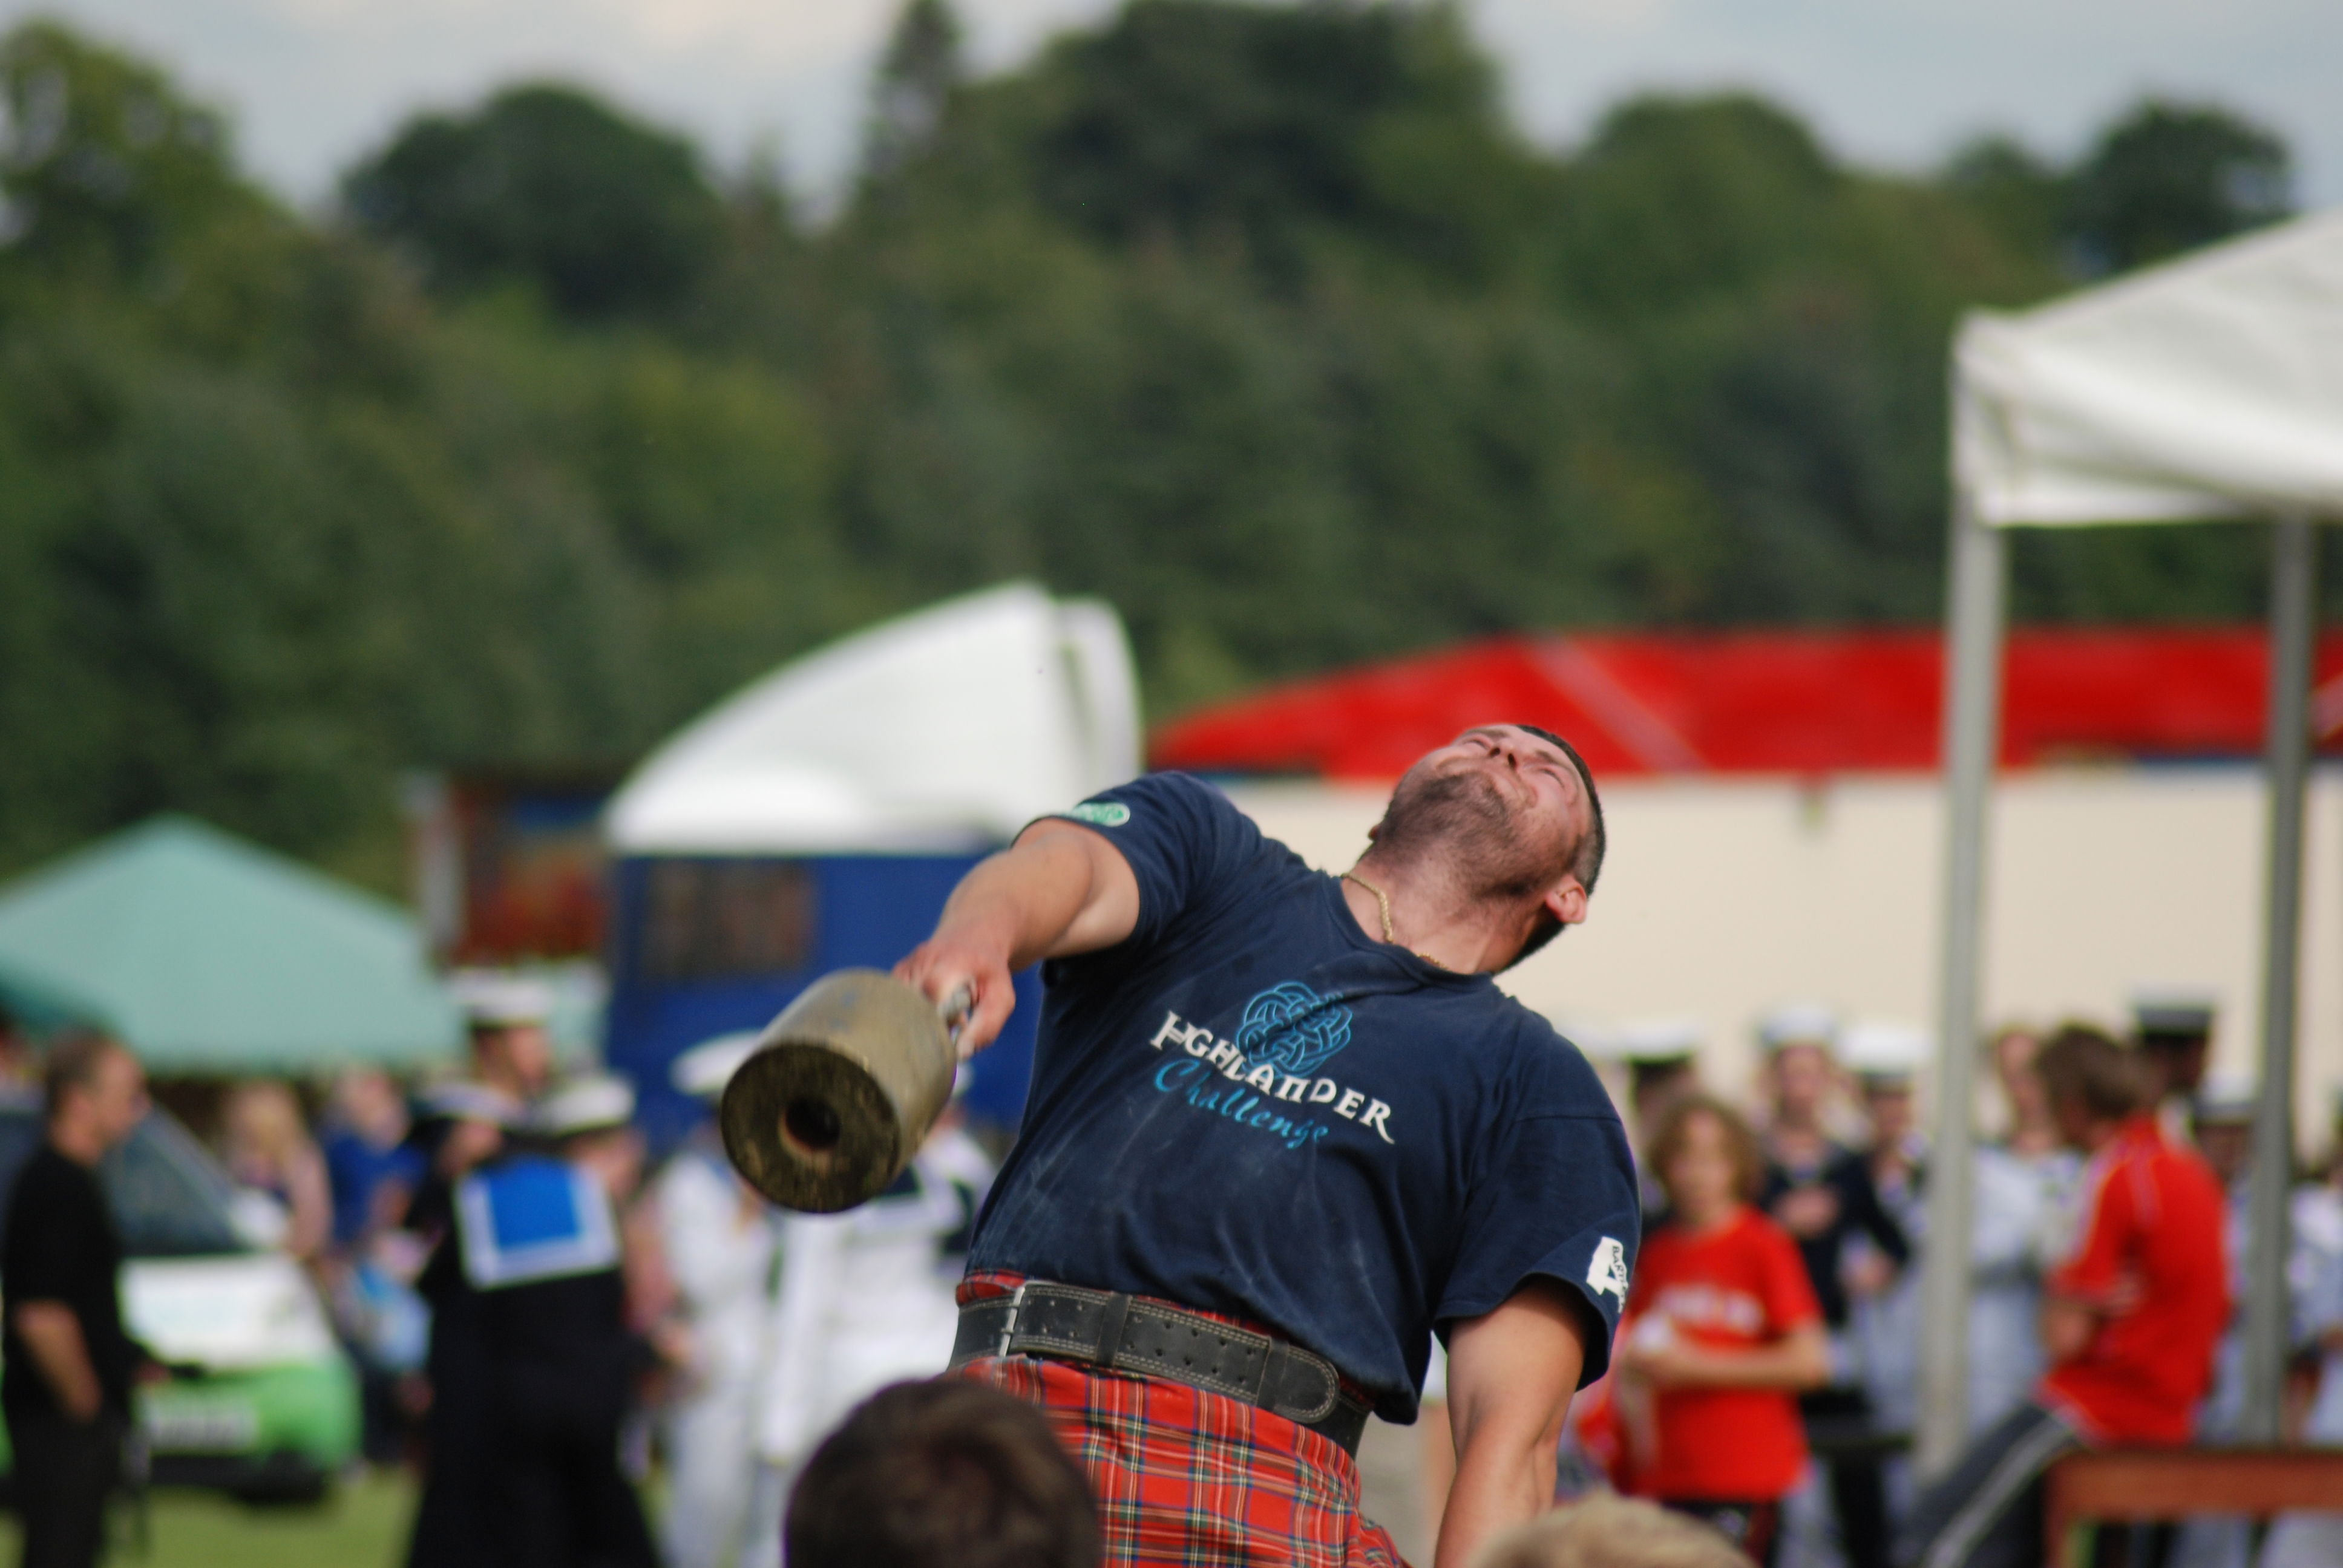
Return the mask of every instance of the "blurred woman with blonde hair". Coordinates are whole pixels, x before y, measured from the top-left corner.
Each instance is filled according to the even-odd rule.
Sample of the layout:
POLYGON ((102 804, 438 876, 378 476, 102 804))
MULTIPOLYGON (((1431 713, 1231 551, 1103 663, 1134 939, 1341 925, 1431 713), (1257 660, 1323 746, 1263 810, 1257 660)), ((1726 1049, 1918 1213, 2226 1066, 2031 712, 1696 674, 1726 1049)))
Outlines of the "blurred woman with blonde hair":
POLYGON ((316 1261, 330 1238, 333 1217, 330 1187, 324 1159, 308 1131, 297 1101, 289 1086, 278 1080, 252 1080, 237 1084, 229 1093, 223 1110, 223 1157, 237 1183, 267 1194, 282 1204, 287 1218, 279 1248, 302 1261, 316 1261))

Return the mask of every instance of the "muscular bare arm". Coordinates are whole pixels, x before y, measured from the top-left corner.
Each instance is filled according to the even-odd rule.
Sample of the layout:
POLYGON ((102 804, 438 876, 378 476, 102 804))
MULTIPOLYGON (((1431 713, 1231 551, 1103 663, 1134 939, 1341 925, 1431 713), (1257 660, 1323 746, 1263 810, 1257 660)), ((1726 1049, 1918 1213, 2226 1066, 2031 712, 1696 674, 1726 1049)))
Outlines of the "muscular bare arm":
POLYGON ((1558 1439, 1584 1360, 1584 1309, 1554 1282, 1535 1279, 1493 1312, 1455 1325, 1450 1338, 1449 1408, 1458 1462, 1439 1534, 1435 1568, 1463 1568, 1495 1533, 1537 1515, 1552 1505, 1558 1439))
POLYGON ((1140 912, 1137 880, 1121 855, 1101 834, 1068 820, 1051 819, 1031 824, 1012 847, 980 862, 963 879, 948 901, 934 934, 897 965, 894 973, 940 1003, 964 984, 971 989, 974 1007, 960 1037, 964 1053, 980 1050, 995 1040, 1013 1008, 1012 975, 1034 961, 1105 949, 1130 936, 1140 912))
POLYGON ((58 1301, 33 1300, 15 1304, 10 1310, 14 1326, 65 1413, 77 1422, 89 1422, 100 1412, 102 1392, 78 1320, 68 1306, 58 1301))

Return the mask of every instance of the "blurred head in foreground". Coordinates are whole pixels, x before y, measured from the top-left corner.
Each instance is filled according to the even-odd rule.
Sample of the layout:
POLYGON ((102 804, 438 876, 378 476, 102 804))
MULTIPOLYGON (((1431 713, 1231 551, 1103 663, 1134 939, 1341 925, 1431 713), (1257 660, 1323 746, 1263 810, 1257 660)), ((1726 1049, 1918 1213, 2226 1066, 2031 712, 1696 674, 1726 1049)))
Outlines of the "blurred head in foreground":
POLYGON ((1711 1527, 1649 1503, 1607 1495, 1598 1495, 1546 1514, 1496 1539, 1475 1562, 1473 1568, 1749 1568, 1750 1561, 1711 1527))
POLYGON ((1096 1512, 1087 1483, 1037 1409, 990 1388, 954 1380, 892 1385, 864 1402, 815 1451, 796 1484, 784 1529, 786 1561, 798 1568, 1095 1568, 1101 1547, 1096 1512))

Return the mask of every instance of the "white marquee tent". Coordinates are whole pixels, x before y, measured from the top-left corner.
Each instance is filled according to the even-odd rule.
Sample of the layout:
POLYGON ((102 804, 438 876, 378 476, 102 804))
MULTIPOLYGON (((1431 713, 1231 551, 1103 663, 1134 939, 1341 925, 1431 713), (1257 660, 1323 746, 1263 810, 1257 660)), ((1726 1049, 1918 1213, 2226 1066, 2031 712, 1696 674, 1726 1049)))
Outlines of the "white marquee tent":
MULTIPOLYGON (((2286 1196, 2291 1171, 2304 793, 2310 744, 2309 685, 2316 619, 2316 523, 2343 521, 2343 212, 2298 220, 2021 315, 1972 315, 1955 346, 1951 575, 1945 750, 1949 812, 1941 978, 1936 1179, 1931 1181, 1931 1234, 1969 1234, 1969 1112, 1981 949, 1983 842, 1998 730, 2006 528, 2236 518, 2274 521, 2266 942, 2248 1303, 2247 1410, 2274 1441, 2286 1334, 2286 1196)), ((1950 1462, 1964 1436, 1966 1261, 1960 1248, 1932 1249, 1925 1288, 1921 1463, 1932 1471, 1950 1462)), ((2186 897, 2186 866, 2175 864, 2176 897, 2186 897)))
POLYGON ((1054 600, 1039 588, 1021 582, 968 596, 882 624, 796 660, 745 689, 675 736, 629 778, 606 810, 606 836, 617 854, 956 854, 1004 842, 1031 819, 1133 775, 1139 768, 1139 717, 1131 664, 1119 617, 1101 601, 1054 600))

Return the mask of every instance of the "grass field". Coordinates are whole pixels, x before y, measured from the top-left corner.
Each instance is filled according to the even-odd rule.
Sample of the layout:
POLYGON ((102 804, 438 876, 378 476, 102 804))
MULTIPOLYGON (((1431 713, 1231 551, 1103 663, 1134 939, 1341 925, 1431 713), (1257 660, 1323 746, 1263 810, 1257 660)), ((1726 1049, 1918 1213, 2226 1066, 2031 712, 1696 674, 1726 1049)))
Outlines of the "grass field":
MULTIPOLYGON (((405 1477, 377 1475, 340 1485, 327 1503, 309 1507, 248 1507, 215 1495, 188 1492, 157 1492, 149 1502, 147 1544, 141 1553, 127 1508, 116 1508, 112 1563, 117 1568, 394 1568, 403 1555, 412 1507, 412 1488, 405 1477)), ((14 1563, 17 1553, 17 1532, 13 1518, 0 1514, 0 1563, 14 1563)))

